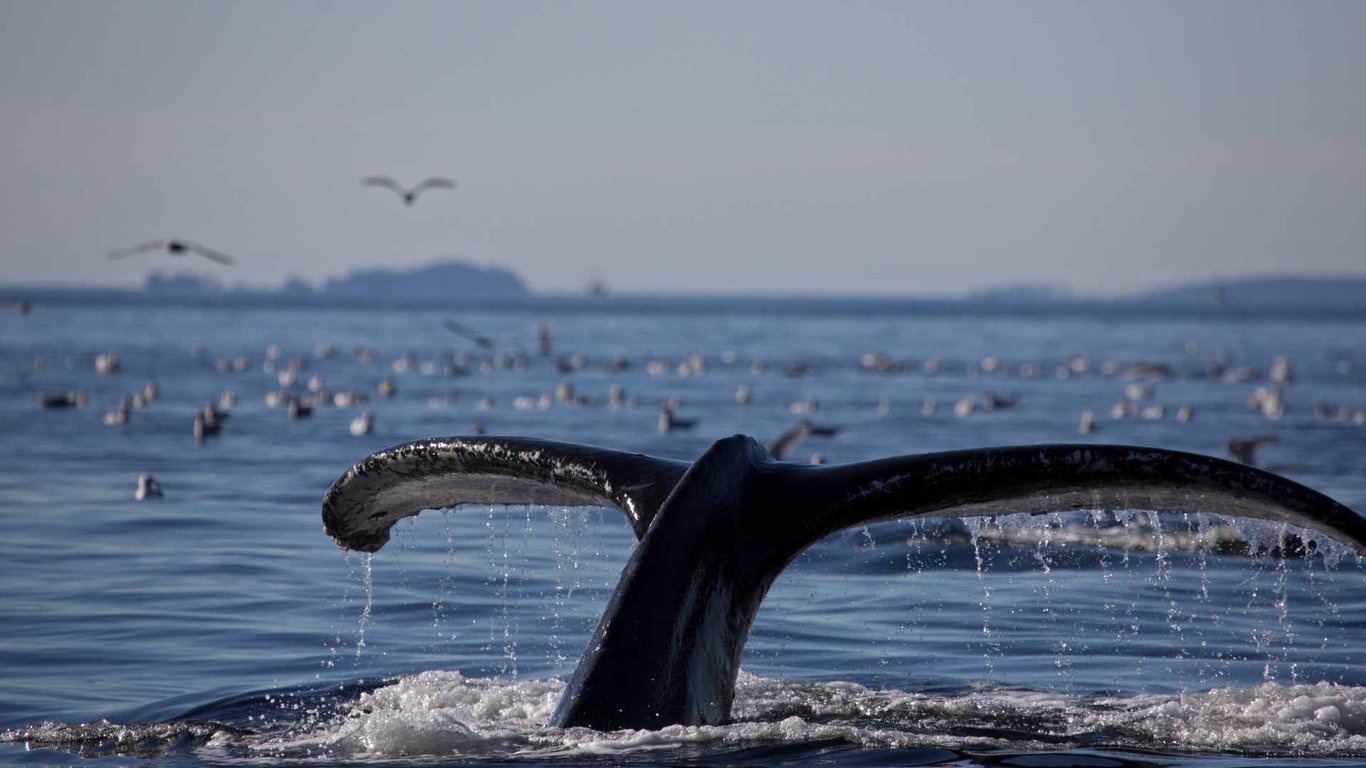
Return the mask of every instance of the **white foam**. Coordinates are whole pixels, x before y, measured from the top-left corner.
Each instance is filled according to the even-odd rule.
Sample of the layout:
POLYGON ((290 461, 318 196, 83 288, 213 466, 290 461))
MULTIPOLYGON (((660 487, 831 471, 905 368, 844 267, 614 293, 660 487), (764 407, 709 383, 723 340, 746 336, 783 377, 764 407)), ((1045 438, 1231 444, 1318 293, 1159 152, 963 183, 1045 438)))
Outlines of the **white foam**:
POLYGON ((293 752, 321 749, 348 754, 383 756, 438 755, 494 752, 525 741, 549 721, 563 689, 562 681, 506 681, 470 678, 453 671, 431 671, 400 679, 392 684, 361 695, 348 715, 309 733, 273 738, 255 746, 267 752, 293 752))
POLYGON ((1185 750, 1247 751, 1268 749, 1315 755, 1326 754, 1366 755, 1366 688, 1327 684, 1284 686, 1268 683, 1253 688, 1214 690, 1175 698, 1146 696, 1109 702, 1116 710, 1088 715, 1085 722, 1092 728, 1118 727, 1185 750))
POLYGON ((655 731, 629 730, 602 732, 582 728, 562 729, 547 726, 564 685, 561 681, 508 681, 468 678, 457 672, 432 671, 405 678, 361 696, 348 714, 306 733, 272 738, 250 747, 265 753, 375 757, 450 756, 529 756, 600 755, 712 745, 727 746, 834 739, 872 748, 915 747, 1053 749, 1068 741, 1079 747, 1161 747, 1176 752, 1264 752, 1321 756, 1366 755, 1366 688, 1326 684, 1283 686, 1271 683, 1244 689, 1220 689, 1184 695, 1101 698, 1049 692, 987 690, 945 694, 873 689, 847 682, 795 682, 740 674, 733 715, 738 722, 722 726, 671 726, 655 731))

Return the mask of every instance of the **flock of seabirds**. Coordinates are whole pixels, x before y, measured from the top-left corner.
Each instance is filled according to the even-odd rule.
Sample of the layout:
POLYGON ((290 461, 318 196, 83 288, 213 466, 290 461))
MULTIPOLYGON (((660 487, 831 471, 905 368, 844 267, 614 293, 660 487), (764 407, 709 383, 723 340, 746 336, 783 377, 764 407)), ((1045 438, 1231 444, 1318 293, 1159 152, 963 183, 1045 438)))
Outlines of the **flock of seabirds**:
MULTIPOLYGON (((399 396, 398 375, 413 373, 459 378, 499 370, 524 372, 537 365, 551 365, 564 378, 552 392, 514 397, 509 405, 517 411, 544 410, 557 406, 582 408, 635 409, 642 405, 615 381, 599 399, 584 394, 573 385, 572 374, 595 365, 613 375, 641 368, 650 376, 695 377, 705 375, 710 366, 746 366, 756 378, 770 368, 763 359, 744 360, 734 351, 723 351, 711 359, 693 351, 678 359, 653 358, 639 362, 621 357, 592 362, 584 352, 556 356, 553 325, 544 322, 537 331, 538 357, 522 352, 498 352, 499 341, 448 318, 442 326, 472 344, 476 351, 448 353, 440 361, 420 361, 414 352, 404 352, 388 366, 393 373, 380 376, 372 390, 330 390, 321 374, 306 374, 313 362, 337 358, 344 353, 332 345, 319 345, 310 355, 286 355, 278 345, 267 348, 259 365, 247 355, 210 361, 219 374, 244 374, 258 368, 278 384, 264 395, 265 405, 283 410, 291 420, 310 419, 319 408, 360 409, 347 426, 351 436, 371 435, 375 418, 370 400, 385 401, 399 396)), ((993 355, 966 366, 965 374, 1000 380, 1099 375, 1115 379, 1119 397, 1107 414, 1110 421, 1128 419, 1193 421, 1197 414, 1192 404, 1167 405, 1156 400, 1157 383, 1181 376, 1174 366, 1160 362, 1121 363, 1110 359, 1100 363, 1075 354, 1050 371, 1041 363, 1006 364, 993 355)), ((1244 400, 1246 406, 1273 423, 1285 414, 1285 389, 1295 381, 1292 359, 1278 356, 1266 372, 1251 366, 1211 363, 1201 375, 1228 384, 1256 384, 1244 400)), ((776 460, 789 460, 807 439, 835 436, 844 426, 817 421, 821 402, 811 397, 786 404, 796 423, 765 446, 776 460)), ((948 411, 958 418, 1015 408, 1021 401, 1020 393, 987 390, 942 404, 934 397, 923 398, 918 410, 925 417, 948 411)), ((239 396, 230 388, 209 399, 187 421, 186 433, 198 444, 220 435, 239 396)), ((123 395, 114 409, 102 414, 102 424, 119 428, 159 398, 159 384, 151 379, 139 391, 123 395)), ((1274 431, 1230 439, 1225 446, 1231 458, 1256 467, 1262 447, 1280 440, 1274 431)), ((665 433, 695 428, 700 419, 680 416, 681 397, 670 395, 660 404, 657 429, 665 433)), ((866 374, 906 375, 912 366, 879 352, 865 352, 854 365, 866 374)), ((1320 402, 1313 405, 1316 418, 1366 427, 1366 409, 1320 402)), ((43 408, 55 410, 84 408, 89 396, 75 390, 39 394, 38 401, 43 408)), ((1076 430, 1084 436, 1102 431, 1105 418, 1088 409, 1081 411, 1076 430)), ((169 240, 165 247, 172 253, 194 252, 218 261, 227 257, 186 241, 169 240)), ((95 356, 95 372, 111 376, 120 373, 123 364, 115 352, 95 356)), ((160 483, 146 473, 139 478, 136 499, 161 497, 160 483)), ((753 384, 741 383, 732 395, 736 407, 750 406, 756 397, 753 384)), ((355 361, 366 366, 377 366, 377 351, 367 346, 352 350, 355 361)), ((808 365, 798 360, 780 367, 781 375, 796 379, 807 375, 808 365)), ((918 363, 923 375, 937 375, 945 363, 932 357, 918 363)), ((495 397, 485 395, 477 400, 477 409, 489 412, 499 407, 495 397)), ((889 398, 877 402, 876 415, 887 416, 894 406, 889 398)), ((429 398, 432 409, 452 404, 454 395, 429 398)), ((1337 374, 1350 374, 1351 362, 1345 358, 1336 363, 1337 374)), ((823 453, 812 453, 809 463, 825 464, 823 453)), ((471 433, 485 435, 484 424, 475 423, 471 433)), ((196 347, 194 355, 207 361, 207 351, 196 347)), ((1193 341, 1185 352, 1197 354, 1193 341)))
MULTIPOLYGON (((1239 464, 1181 452, 1120 446, 1024 446, 905 456, 826 468, 821 453, 804 462, 785 463, 806 440, 834 436, 843 426, 819 422, 820 401, 807 398, 785 404, 796 425, 764 445, 742 435, 718 441, 693 463, 536 439, 479 437, 486 429, 476 424, 471 438, 431 438, 376 452, 340 476, 323 501, 324 530, 342 547, 373 553, 384 545, 394 522, 423 510, 471 502, 609 506, 625 512, 639 541, 587 650, 560 700, 552 724, 609 730, 727 722, 744 639, 768 587, 796 554, 831 532, 867 522, 956 511, 969 516, 1079 509, 1136 502, 1153 511, 1188 509, 1193 498, 1212 511, 1294 523, 1366 548, 1366 518, 1297 483, 1256 468, 1258 449, 1279 439, 1273 431, 1227 441, 1227 451, 1239 464)), ((375 423, 370 400, 400 397, 396 375, 415 373, 456 377, 553 365, 561 380, 553 392, 513 398, 514 409, 641 407, 617 382, 603 399, 587 396, 574 387, 574 373, 596 366, 613 375, 642 369, 650 376, 704 377, 712 366, 747 366, 756 377, 770 366, 728 350, 712 357, 694 351, 680 358, 591 360, 585 353, 556 354, 552 325, 539 326, 536 354, 498 351, 499 341, 451 319, 443 325, 475 349, 428 362, 407 351, 370 390, 331 391, 311 363, 343 354, 334 345, 318 346, 311 355, 289 355, 272 345, 259 364, 244 355, 211 361, 220 374, 262 372, 275 380, 264 401, 297 421, 328 407, 361 409, 347 428, 352 435, 370 435, 375 423)), ((1190 403, 1171 407, 1156 400, 1157 383, 1190 374, 1164 362, 1120 363, 1073 355, 1060 364, 1008 364, 993 355, 967 365, 965 373, 995 380, 1102 376, 1113 379, 1120 394, 1108 418, 1191 421, 1198 417, 1190 403)), ((1285 392, 1295 378, 1292 358, 1279 356, 1268 370, 1213 362, 1201 375, 1224 383, 1256 386, 1245 403, 1272 424, 1286 413, 1285 392)), ((185 430, 198 444, 222 435, 238 396, 228 389, 195 411, 185 430)), ((233 257, 190 240, 164 238, 110 253, 114 260, 157 251, 233 265, 233 257)), ((941 406, 958 418, 1018 407, 1022 395, 986 390, 941 406)), ((103 423, 116 429, 159 398, 154 379, 103 416, 103 423)), ((409 206, 426 190, 455 188, 453 180, 434 176, 409 189, 384 176, 371 176, 361 184, 390 190, 409 206)), ((659 406, 658 431, 692 430, 700 420, 683 416, 681 398, 668 395, 659 406)), ((912 365, 869 351, 855 365, 870 375, 905 376, 912 365)), ((1366 409, 1317 402, 1314 412, 1321 418, 1366 426, 1366 409)), ((42 408, 82 408, 88 397, 73 390, 39 395, 42 408)), ((98 374, 117 375, 123 364, 113 351, 93 360, 98 374)), ((162 496, 160 483, 143 473, 134 496, 140 500, 162 496)), ((1103 418, 1086 409, 1075 427, 1084 436, 1101 430, 1103 418)), ((749 407, 759 395, 745 382, 734 391, 734 407, 749 407)), ((799 360, 776 366, 788 378, 808 375, 809 365, 799 360)), ((361 365, 377 365, 376 350, 361 346, 352 353, 361 365)), ((923 375, 937 375, 945 363, 932 358, 917 362, 923 375)), ((919 407, 926 417, 940 412, 941 404, 929 397, 919 407)), ((876 406, 878 416, 890 414, 892 403, 884 398, 876 406)), ((481 411, 500 407, 493 397, 478 400, 481 411)), ((1349 375, 1352 361, 1341 359, 1335 370, 1349 375)))
MULTIPOLYGON (((1059 380, 1098 372, 1128 381, 1108 414, 1112 420, 1131 419, 1193 421, 1196 412, 1189 403, 1172 407, 1154 401, 1155 383, 1176 376, 1176 370, 1164 363, 1121 364, 1111 360, 1095 366, 1089 358, 1076 355, 1050 373, 1041 364, 1023 363, 1013 369, 992 355, 968 367, 968 375, 1015 375, 1027 379, 1055 375, 1059 380)), ((278 370, 280 388, 266 395, 266 405, 284 408, 291 419, 310 418, 315 408, 333 405, 345 408, 368 405, 369 393, 355 391, 329 392, 317 375, 307 381, 309 394, 294 394, 292 388, 308 361, 298 356, 281 361, 281 349, 271 346, 262 367, 269 374, 278 370)), ((1284 415, 1283 389, 1294 381, 1292 359, 1278 356, 1266 374, 1252 367, 1212 364, 1206 374, 1225 383, 1266 382, 1246 397, 1246 405, 1272 421, 1284 415)), ((820 406, 817 400, 791 402, 790 412, 801 417, 791 429, 773 439, 766 447, 776 460, 785 460, 806 438, 834 436, 842 427, 814 422, 811 417, 820 406)), ((514 409, 548 409, 554 401, 573 407, 603 405, 614 410, 638 405, 615 383, 602 403, 576 393, 572 384, 563 381, 552 394, 514 399, 514 409)), ((154 252, 177 256, 195 255, 228 267, 237 261, 226 253, 188 239, 170 238, 147 241, 108 253, 110 260, 154 252)), ((941 405, 935 398, 925 398, 919 410, 930 417, 943 407, 962 419, 980 410, 991 411, 1015 408, 1021 395, 988 390, 941 405)), ((238 396, 227 390, 194 415, 190 431, 197 444, 219 434, 238 396)), ((474 368, 523 370, 531 364, 524 354, 490 354, 480 360, 464 352, 444 362, 442 373, 451 376, 467 375, 474 368)), ((362 186, 391 190, 406 207, 428 190, 453 190, 458 186, 453 179, 433 175, 408 188, 388 176, 376 175, 363 177, 362 186)), ((158 399, 158 384, 151 380, 138 393, 123 396, 116 408, 103 416, 104 425, 125 425, 135 411, 158 399)), ((1271 432, 1228 440, 1226 447, 1231 458, 1257 466, 1259 449, 1280 439, 1271 432)), ((704 375, 708 363, 699 353, 690 353, 679 363, 658 359, 645 363, 648 374, 704 375)), ((681 399, 671 395, 660 406, 658 427, 661 432, 691 429, 699 420, 678 415, 681 399)), ((1313 411, 1321 419, 1366 425, 1366 409, 1316 401, 1313 411)), ((887 374, 905 373, 908 365, 878 352, 866 352, 857 363, 863 371, 887 374)), ((83 408, 88 397, 80 391, 44 393, 37 399, 45 409, 83 408)), ((451 319, 443 327, 483 350, 493 351, 498 342, 451 319)), ((372 433, 374 412, 366 407, 348 424, 350 434, 360 436, 372 433)), ((554 361, 558 373, 568 375, 588 364, 586 355, 577 353, 554 361)), ((1092 410, 1081 411, 1077 430, 1087 436, 1101 429, 1102 419, 1092 410)), ((122 364, 113 352, 95 357, 95 369, 102 374, 117 374, 122 364)), ((161 487, 153 477, 139 477, 136 499, 160 497, 161 487)), ((239 357, 214 363, 220 372, 244 372, 252 368, 249 358, 239 357)), ((542 324, 537 340, 542 357, 552 357, 553 326, 542 324)), ((413 353, 406 353, 392 364, 395 373, 404 373, 420 367, 413 353)), ((387 376, 379 380, 374 393, 381 398, 394 398, 397 388, 393 378, 387 376)), ((741 384, 733 395, 737 406, 749 405, 754 395, 750 384, 741 384)), ((623 373, 632 365, 628 359, 612 359, 603 364, 608 372, 623 373)), ((932 357, 920 365, 927 376, 938 373, 942 362, 932 357)), ((783 371, 790 377, 804 376, 807 366, 798 360, 783 371)), ((366 364, 374 363, 374 349, 355 349, 356 359, 366 364)), ((339 352, 332 346, 318 347, 317 357, 335 357, 339 352)), ((735 352, 722 352, 720 362, 731 366, 738 362, 735 352)), ((884 399, 877 404, 878 416, 891 412, 891 401, 884 399)), ((1347 358, 1337 362, 1337 372, 1346 376, 1352 363, 1347 358)), ((753 374, 763 373, 766 366, 762 360, 750 361, 753 374)), ((487 410, 497 406, 492 398, 482 398, 478 407, 487 410)), ((32 311, 31 303, 22 300, 17 306, 22 315, 32 311)), ((812 454, 811 463, 824 463, 823 454, 812 454)), ((424 373, 436 373, 433 364, 423 363, 424 373)), ((474 434, 484 434, 483 425, 475 424, 474 434)), ((1194 342, 1188 342, 1186 352, 1195 354, 1194 342)))
MULTIPOLYGON (((1196 418, 1193 406, 1183 403, 1174 408, 1154 401, 1155 382, 1176 376, 1174 369, 1163 363, 1122 364, 1109 360, 1097 366, 1087 357, 1076 355, 1050 373, 1041 364, 1023 363, 1013 370, 994 355, 968 366, 967 374, 1014 375, 1027 379, 1053 375, 1061 380, 1098 371, 1128 381, 1108 416, 1114 420, 1137 418, 1152 420, 1172 418, 1184 424, 1196 418)), ((310 418, 315 408, 333 405, 344 408, 368 405, 369 393, 356 391, 328 392, 320 376, 307 380, 309 394, 296 394, 291 390, 308 361, 298 356, 282 361, 279 347, 269 348, 262 368, 269 374, 278 370, 280 388, 267 394, 266 405, 284 408, 291 419, 310 418)), ((1284 388, 1293 382, 1293 360, 1282 355, 1265 374, 1251 366, 1211 365, 1206 375, 1226 383, 1266 381, 1245 398, 1247 406, 1273 421, 1285 413, 1284 388)), ((814 422, 810 417, 820 406, 815 399, 790 403, 790 412, 803 418, 766 446, 775 459, 784 460, 807 438, 834 436, 842 427, 814 422)), ((570 406, 638 407, 618 383, 611 385, 606 400, 600 403, 577 393, 567 380, 551 394, 514 399, 514 409, 548 409, 554 401, 570 406)), ((195 255, 229 267, 237 262, 232 256, 189 239, 169 238, 148 241, 108 253, 110 260, 161 251, 171 256, 195 255)), ((219 434, 238 396, 227 390, 194 415, 190 431, 197 444, 219 434)), ((527 369, 531 358, 522 354, 491 354, 479 360, 466 352, 447 360, 442 369, 447 376, 468 375, 473 368, 527 369)), ((456 181, 433 175, 408 188, 386 175, 364 176, 361 185, 391 190, 405 206, 412 206, 425 190, 455 190, 456 181)), ((988 390, 942 405, 960 419, 980 410, 991 411, 1015 408, 1021 395, 988 390)), ((138 393, 123 396, 116 408, 103 416, 104 425, 125 425, 135 411, 158 399, 158 384, 151 380, 138 393)), ((1257 466, 1259 449, 1280 439, 1274 432, 1230 439, 1226 445, 1229 456, 1241 462, 1257 466)), ((652 376, 676 371, 679 376, 702 375, 708 364, 699 353, 690 353, 679 363, 658 359, 648 361, 645 368, 652 376)), ((1366 425, 1366 409, 1316 401, 1313 411, 1321 419, 1366 425)), ((691 429, 699 420, 679 416, 680 398, 671 395, 660 406, 658 427, 661 432, 691 429)), ((866 352, 857 363, 863 371, 887 374, 905 373, 908 365, 878 352, 866 352)), ((49 409, 82 408, 88 397, 81 391, 41 393, 38 403, 49 409)), ((497 341, 451 319, 443 326, 483 350, 494 350, 497 341)), ((372 433, 374 412, 366 407, 348 424, 350 434, 360 436, 372 433)), ((554 360, 559 374, 571 374, 587 365, 587 356, 578 353, 554 360)), ((1077 430, 1087 436, 1100 430, 1102 420, 1093 410, 1081 411, 1077 430)), ((139 478, 136 499, 162 496, 160 484, 146 473, 139 478)), ((113 352, 95 357, 94 365, 100 374, 117 374, 122 364, 113 352)), ((214 363, 220 372, 244 372, 252 368, 249 358, 239 357, 214 363)), ((542 324, 537 335, 541 356, 552 357, 553 326, 542 324)), ((392 364, 395 374, 414 370, 419 366, 413 353, 406 353, 392 364)), ((374 394, 382 398, 394 398, 397 388, 392 376, 379 380, 374 394)), ((749 405, 754 395, 750 384, 741 384, 733 394, 737 406, 749 405)), ((628 359, 612 359, 603 363, 608 372, 623 373, 632 366, 628 359)), ((935 398, 926 398, 919 408, 924 416, 933 416, 942 406, 935 398)), ((354 351, 359 362, 373 364, 376 351, 364 347, 354 351)), ((807 366, 798 360, 783 371, 790 377, 804 376, 807 366)), ((932 358, 921 363, 926 376, 938 373, 942 362, 932 358)), ((318 358, 335 357, 339 352, 329 345, 316 349, 318 358)), ((719 355, 722 364, 736 365, 737 354, 728 351, 719 355)), ((891 412, 891 401, 884 399, 877 404, 878 416, 891 412)), ((1337 372, 1346 376, 1352 363, 1345 358, 1337 363, 1337 372)), ((749 364, 754 374, 765 372, 765 362, 755 359, 749 364)), ((478 406, 485 410, 497 407, 492 397, 481 399, 478 406)), ((22 300, 17 307, 22 315, 30 313, 32 304, 22 300)), ((823 454, 812 454, 811 463, 824 464, 823 454)), ((483 425, 475 424, 474 434, 484 434, 483 425)), ((1195 354, 1194 342, 1188 342, 1186 352, 1195 354)), ((436 372, 428 362, 423 372, 436 372)))

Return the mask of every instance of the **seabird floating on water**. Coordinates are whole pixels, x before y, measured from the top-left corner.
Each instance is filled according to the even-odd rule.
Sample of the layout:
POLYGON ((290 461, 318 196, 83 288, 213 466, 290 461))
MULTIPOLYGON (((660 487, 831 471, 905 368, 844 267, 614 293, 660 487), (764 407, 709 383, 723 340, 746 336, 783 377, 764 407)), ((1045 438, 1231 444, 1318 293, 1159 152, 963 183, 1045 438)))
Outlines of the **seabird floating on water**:
POLYGON ((676 398, 671 398, 661 406, 658 427, 660 432, 667 433, 676 429, 690 429, 696 426, 698 419, 681 419, 674 415, 678 404, 676 398))
POLYGON ((162 488, 158 481, 149 474, 143 472, 138 479, 138 485, 134 495, 135 500, 145 500, 151 498, 159 498, 163 497, 163 493, 162 488))
POLYGON ((131 399, 128 395, 124 395, 121 400, 119 406, 113 411, 105 413, 103 417, 103 424, 110 426, 119 426, 127 423, 131 409, 131 399))
POLYGON ((1092 434, 1097 428, 1092 410, 1083 410, 1081 416, 1078 428, 1079 433, 1084 434, 1092 434))
POLYGON ((373 425, 373 418, 371 410, 365 410, 357 417, 350 422, 349 427, 350 434, 354 436, 363 436, 371 434, 373 425))
POLYGON ((72 391, 73 392, 41 394, 38 399, 42 407, 50 409, 79 408, 84 406, 86 399, 85 393, 72 391))
POLYGON ((211 422, 206 419, 203 411, 197 411, 194 416, 193 433, 196 444, 202 443, 207 437, 213 436, 218 434, 221 428, 221 424, 216 421, 211 422))

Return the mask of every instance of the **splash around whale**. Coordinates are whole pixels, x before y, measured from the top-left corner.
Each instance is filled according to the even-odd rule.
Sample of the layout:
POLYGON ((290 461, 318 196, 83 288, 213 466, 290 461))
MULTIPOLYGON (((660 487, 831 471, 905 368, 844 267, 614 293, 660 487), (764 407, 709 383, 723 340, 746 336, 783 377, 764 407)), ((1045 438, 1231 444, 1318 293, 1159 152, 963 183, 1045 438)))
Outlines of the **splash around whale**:
POLYGON ((1314 530, 1366 552, 1366 518, 1316 491, 1265 470, 1201 455, 1153 448, 1100 445, 1049 445, 1006 447, 904 456, 832 467, 779 463, 754 439, 739 435, 718 441, 693 464, 613 450, 527 438, 465 437, 435 438, 395 446, 366 457, 339 478, 323 500, 324 529, 341 547, 372 553, 385 545, 394 522, 424 510, 471 504, 530 504, 613 507, 625 513, 639 542, 551 719, 552 725, 607 730, 724 723, 730 720, 741 654, 752 623, 770 586, 796 555, 825 536, 848 527, 897 518, 1037 514, 1086 509, 1143 509, 1160 512, 1204 512, 1279 522, 1314 530))

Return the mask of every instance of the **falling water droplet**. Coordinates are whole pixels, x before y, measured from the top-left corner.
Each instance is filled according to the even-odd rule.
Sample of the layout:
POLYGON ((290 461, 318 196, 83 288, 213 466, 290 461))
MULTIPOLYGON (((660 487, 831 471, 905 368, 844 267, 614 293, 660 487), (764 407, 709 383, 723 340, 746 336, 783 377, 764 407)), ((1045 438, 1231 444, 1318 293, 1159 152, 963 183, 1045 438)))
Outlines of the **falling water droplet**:
POLYGON ((365 553, 362 557, 362 573, 365 596, 365 603, 358 620, 358 627, 356 649, 356 659, 360 659, 366 644, 365 636, 370 620, 373 602, 373 553, 365 553))
POLYGON ((982 591, 980 605, 982 613, 983 656, 985 667, 987 680, 994 678, 995 670, 994 655, 998 655, 1000 651, 999 644, 993 640, 990 618, 991 614, 991 588, 984 581, 984 563, 981 546, 982 534, 990 519, 981 517, 969 517, 962 520, 967 529, 973 549, 978 583, 982 591))

